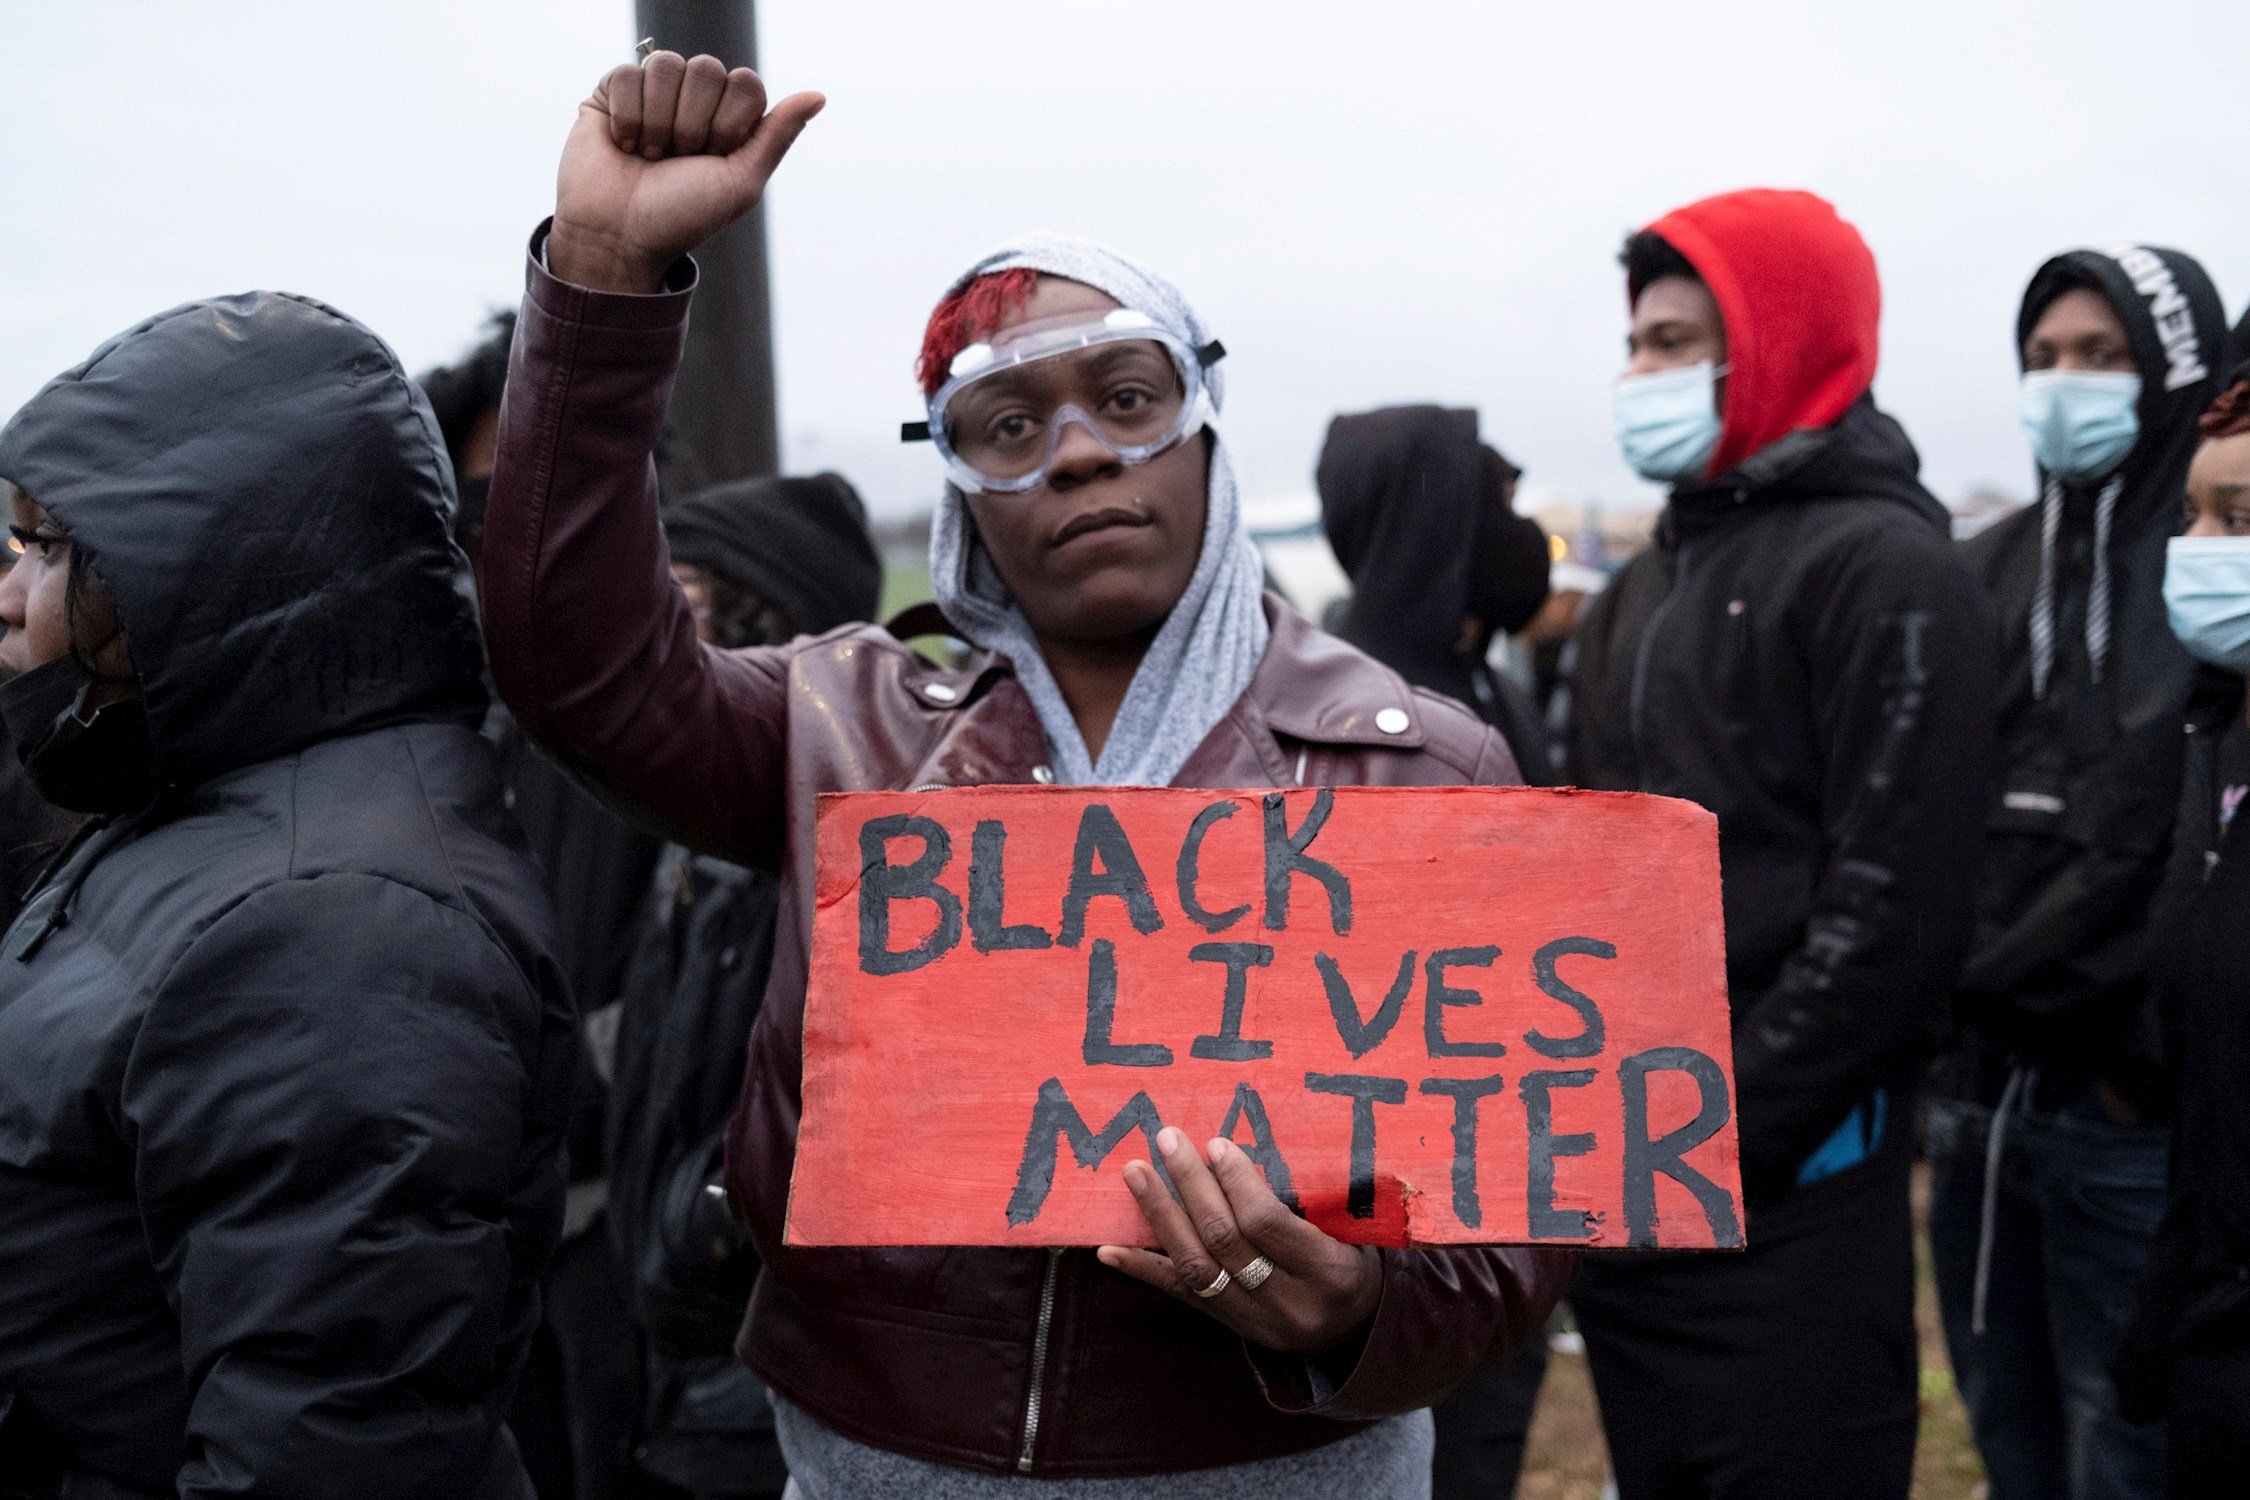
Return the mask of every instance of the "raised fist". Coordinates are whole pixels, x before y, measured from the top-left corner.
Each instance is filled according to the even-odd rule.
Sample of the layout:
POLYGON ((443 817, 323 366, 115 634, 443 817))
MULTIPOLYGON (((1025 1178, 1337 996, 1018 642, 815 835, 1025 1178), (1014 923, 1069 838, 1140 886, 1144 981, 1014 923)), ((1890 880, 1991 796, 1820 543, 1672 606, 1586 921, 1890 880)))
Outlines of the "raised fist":
POLYGON ((559 167, 554 225, 547 245, 548 268, 559 279, 599 291, 656 292, 667 266, 757 204, 773 171, 805 125, 826 103, 819 93, 796 93, 768 109, 764 84, 749 67, 732 69, 707 54, 685 61, 676 53, 656 52, 638 64, 621 65, 608 74, 580 107, 559 167))

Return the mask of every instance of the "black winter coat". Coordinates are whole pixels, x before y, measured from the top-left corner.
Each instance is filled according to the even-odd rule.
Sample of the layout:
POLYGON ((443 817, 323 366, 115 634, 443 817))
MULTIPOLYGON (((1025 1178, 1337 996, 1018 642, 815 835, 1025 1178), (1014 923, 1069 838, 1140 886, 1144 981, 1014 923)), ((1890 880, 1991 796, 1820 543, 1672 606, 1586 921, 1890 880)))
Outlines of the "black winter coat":
MULTIPOLYGON (((2191 706, 2180 816, 2171 860, 2154 915, 2154 1036, 2144 1039, 2148 1055, 2161 1060, 2164 1085, 2176 1094, 2170 1203, 2143 1277, 2136 1315, 2118 1362, 2121 1391, 2130 1410, 2149 1418, 2163 1413, 2173 1364, 2182 1354, 2250 1351, 2250 1095, 2243 1086, 2250 1069, 2250 949, 2241 936, 2250 917, 2250 818, 2220 819, 2218 740, 2242 714, 2243 682, 2230 674, 2206 670, 2191 706)), ((2250 1382, 2242 1386, 2237 1433, 2250 1432, 2250 1382)))
POLYGON ((179 308, 123 335, 42 392, 0 434, 0 471, 56 515, 117 602, 145 699, 163 792, 140 813, 96 825, 48 877, 0 946, 0 1488, 44 1496, 491 1497, 521 1495, 524 1473, 501 1421, 538 1311, 536 1281, 558 1232, 562 1201, 560 1136, 573 1037, 546 898, 503 808, 493 750, 477 733, 485 699, 467 564, 449 538, 452 482, 429 410, 381 341, 337 312, 301 298, 253 294, 179 308))
POLYGON ((1674 491, 1653 547, 1629 564, 1591 608, 1578 634, 1567 764, 1577 785, 1687 797, 1718 815, 1744 1185, 1754 1200, 1787 1192, 1800 1165, 1876 1087, 1903 1082, 1943 1035, 1947 996, 1969 937, 1969 907, 1990 779, 1995 642, 1991 611, 1951 552, 1945 511, 1917 482, 1918 458, 1903 431, 1864 397, 1831 428, 1798 430, 1706 485, 1674 491))
POLYGON ((1316 472, 1325 535, 1353 585, 1333 632, 1394 670, 1411 684, 1456 699, 1502 733, 1527 784, 1548 785, 1554 781, 1555 750, 1535 701, 1514 679, 1492 670, 1485 659, 1495 632, 1512 634, 1530 621, 1548 595, 1549 539, 1536 521, 1514 514, 1500 495, 1516 471, 1496 451, 1479 442, 1476 411, 1413 405, 1338 416, 1330 424, 1316 472), (1464 649, 1460 635, 1467 615, 1484 620, 1485 636, 1464 649))
POLYGON ((697 1494, 780 1488, 784 1478, 764 1385, 732 1356, 759 1269, 759 1257, 721 1192, 725 1128, 742 1086, 744 1061, 771 967, 780 889, 776 877, 670 846, 659 861, 638 947, 627 971, 611 1095, 609 1223, 650 1348, 650 1382, 638 1452, 643 1468, 697 1494))
POLYGON ((2011 1064, 2036 1065, 2042 1108, 2095 1079, 2110 1081, 2152 1118, 2168 1109, 2154 1059, 2138 1046, 2151 957, 2149 905, 2162 875, 2180 794, 2182 725, 2196 668, 2170 630, 2161 590, 2168 539, 2181 529, 2185 473, 2198 441, 2196 420, 2218 390, 2228 342, 2218 295, 2198 263, 2177 251, 2131 249, 2115 254, 2082 250, 2052 259, 2030 282, 2018 318, 2018 349, 2047 305, 2074 285, 2098 288, 2123 321, 2142 380, 2138 441, 2115 473, 2105 564, 2109 615, 2088 631, 2101 481, 2081 488, 2056 486, 2042 473, 2042 499, 1963 544, 1964 557, 1998 609, 2003 669, 1998 692, 2001 763, 1977 908, 1977 933, 1957 1003, 1968 1034, 1945 1074, 1949 1090, 1993 1104, 2011 1064), (2035 690, 2035 619, 2045 541, 2043 508, 2050 493, 2058 506, 2053 547, 2052 663, 2043 697, 2035 690))
POLYGON ((743 1061, 770 971, 780 887, 774 877, 670 845, 659 863, 639 944, 628 970, 619 1026, 609 1131, 611 1221, 621 1259, 629 1268, 643 1320, 661 1353, 676 1358, 732 1352, 758 1264, 723 1199, 704 1190, 718 1179, 725 1127, 741 1089, 743 1061))
POLYGON ((0 732, 0 921, 12 920, 36 878, 82 820, 46 802, 28 780, 12 742, 0 732))

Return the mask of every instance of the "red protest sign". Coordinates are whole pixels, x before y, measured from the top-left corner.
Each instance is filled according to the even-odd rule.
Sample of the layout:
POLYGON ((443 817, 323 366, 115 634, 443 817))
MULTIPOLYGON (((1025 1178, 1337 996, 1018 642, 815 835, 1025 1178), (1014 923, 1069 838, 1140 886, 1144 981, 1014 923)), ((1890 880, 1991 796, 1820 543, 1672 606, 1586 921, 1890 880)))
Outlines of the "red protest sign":
POLYGON ((800 1133, 786 1237, 799 1245, 1154 1243, 1118 1171, 1173 1124, 1199 1142, 1224 1134, 1260 1164, 1276 1192, 1333 1236, 1381 1245, 1542 1241, 1597 1246, 1737 1247, 1742 1243, 1715 819, 1694 804, 1654 796, 1515 788, 1309 788, 1269 792, 995 787, 822 797, 800 1133))

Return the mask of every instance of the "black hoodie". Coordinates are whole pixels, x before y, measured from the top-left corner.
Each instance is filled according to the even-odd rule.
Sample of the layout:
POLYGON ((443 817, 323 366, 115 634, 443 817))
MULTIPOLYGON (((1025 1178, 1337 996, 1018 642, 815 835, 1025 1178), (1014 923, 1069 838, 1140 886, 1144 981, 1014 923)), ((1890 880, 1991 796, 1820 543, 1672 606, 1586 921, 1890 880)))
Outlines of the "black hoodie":
POLYGON ((1918 481, 1918 455, 1903 429, 1873 403, 1881 287, 1872 255, 1855 230, 1811 194, 1754 189, 1690 204, 1654 225, 1709 286, 1726 323, 1730 368, 1713 471, 1675 486, 1653 547, 1629 564, 1590 609, 1576 636, 1569 765, 1582 785, 1685 796, 1718 815, 1743 1181, 1752 1205, 1790 1191, 1808 1169, 1826 1173, 1880 1145, 1881 1090, 1910 1083, 1944 1033, 1945 1003, 1968 940, 1980 811, 1989 799, 1995 640, 1989 608, 1952 554, 1947 513, 1918 481))
POLYGON ((40 886, 0 950, 0 1479, 36 1496, 513 1496, 523 1473, 500 1421, 537 1311, 536 1278, 560 1225, 560 1133, 572 1040, 550 913, 503 811, 493 754, 475 730, 486 699, 467 568, 449 533, 452 481, 429 409, 380 340, 340 313, 304 298, 258 293, 187 305, 138 325, 47 386, 0 431, 0 471, 56 517, 117 604, 145 700, 162 792, 141 813, 94 826, 40 886))
POLYGON ((722 483, 686 495, 667 508, 662 521, 673 561, 700 567, 772 608, 790 634, 819 634, 841 624, 870 618, 879 605, 884 571, 859 494, 842 475, 825 473, 804 477, 763 477, 722 483))
MULTIPOLYGON (((2225 1493, 2241 1474, 2224 1456, 2250 1434, 2250 1374, 2231 1353, 2250 1346, 2250 1093, 2242 1086, 2250 1065, 2250 946, 2241 941, 2244 919, 2250 912, 2250 822, 2225 811, 2231 766, 2220 746, 2243 731, 2245 679, 2221 668, 2204 666, 2189 704, 2181 803, 2164 884, 2152 908, 2151 1000, 2145 1015, 2160 1031, 2147 1040, 2173 1111, 2170 1201, 2138 1290, 2135 1315, 2113 1367, 2125 1413, 2139 1421, 2164 1415, 2171 1400, 2205 1430, 2188 1435, 2173 1427, 2173 1484, 2180 1493, 2225 1493)), ((2225 386, 2250 378, 2250 314, 2234 329, 2225 386)))
POLYGON ((2138 440, 2115 474, 2106 559, 2094 553, 2106 479, 2063 487, 2041 472, 2041 500, 1964 544, 1964 556, 1993 599, 2002 624, 2001 769, 1977 906, 1977 934, 1958 998, 1966 1043, 1947 1072, 1948 1086, 1969 1097, 1996 1098, 2009 1065, 2038 1066, 2042 1102, 2105 1077, 2151 1114, 2165 1108, 2151 1058, 2136 1043, 2150 957, 2148 918, 2178 807, 2185 717, 2195 666, 2171 633, 2161 592, 2167 542, 2181 527, 2185 473, 2198 441, 2196 419, 2215 395, 2228 360, 2228 335, 2218 294, 2198 262, 2174 250, 2125 247, 2113 252, 2078 250, 2050 259, 2031 279, 2016 324, 2018 351, 2048 305, 2073 286, 2098 290, 2123 320, 2142 381, 2138 440), (2107 583, 2109 616, 2089 629, 2089 599, 2107 583), (2051 612, 2040 608, 2042 559, 2052 559, 2051 612), (2052 622, 2050 655, 2039 650, 2043 614, 2052 622), (2050 554, 2043 537, 2051 506, 2055 538, 2050 554), (2043 695, 2034 685, 2043 665, 2048 677, 2043 695))
POLYGON ((1718 814, 1744 1184, 1754 1203, 1787 1192, 1805 1160, 1876 1087, 1905 1085, 1943 1034, 1943 999, 1964 949, 1977 843, 1976 813, 1989 797, 1994 632, 1988 609, 1950 554, 1945 510, 1917 481, 1917 455, 1902 429, 1864 396, 1833 427, 1797 430, 1711 482, 1674 491, 1653 547, 1629 564, 1591 608, 1577 635, 1569 768, 1580 785, 1688 797, 1718 814))
POLYGON ((1516 471, 1495 450, 1479 442, 1477 412, 1423 405, 1343 415, 1331 421, 1316 475, 1326 536, 1354 589, 1336 633, 1418 686, 1455 698, 1501 731, 1528 784, 1553 781, 1552 754, 1536 707, 1523 689, 1488 667, 1485 656, 1495 631, 1513 632, 1528 623, 1548 594, 1549 544, 1537 523, 1508 511, 1501 496, 1516 471), (1472 615, 1484 621, 1483 637, 1463 647, 1463 619, 1472 615))

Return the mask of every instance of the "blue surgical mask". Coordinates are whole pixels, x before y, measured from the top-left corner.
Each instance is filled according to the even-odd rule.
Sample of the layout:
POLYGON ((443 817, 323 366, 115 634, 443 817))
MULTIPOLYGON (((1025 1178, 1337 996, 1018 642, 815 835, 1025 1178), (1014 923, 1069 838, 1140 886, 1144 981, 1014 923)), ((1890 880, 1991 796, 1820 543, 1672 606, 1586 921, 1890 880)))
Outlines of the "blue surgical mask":
POLYGON ((2177 537, 2169 541, 2162 589, 2172 630, 2189 653, 2203 662, 2240 674, 2250 675, 2250 537, 2177 537))
POLYGON ((2134 446, 2139 430, 2137 412, 2142 380, 2134 373, 2045 370, 2025 373, 2019 390, 2020 417, 2040 466, 2060 479, 2075 483, 2101 478, 2117 468, 2134 446))
POLYGON ((1718 446, 1723 428, 1716 401, 1716 380, 1721 372, 1707 359, 1691 366, 1619 378, 1613 390, 1613 409, 1616 437, 1626 462, 1642 477, 1657 482, 1675 482, 1699 476, 1718 446))

